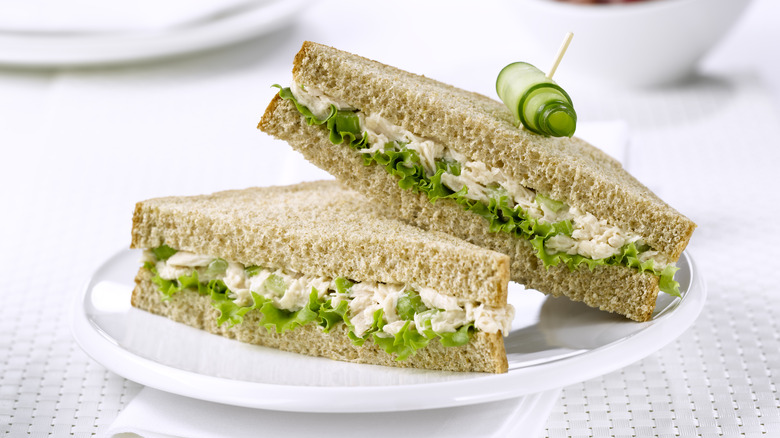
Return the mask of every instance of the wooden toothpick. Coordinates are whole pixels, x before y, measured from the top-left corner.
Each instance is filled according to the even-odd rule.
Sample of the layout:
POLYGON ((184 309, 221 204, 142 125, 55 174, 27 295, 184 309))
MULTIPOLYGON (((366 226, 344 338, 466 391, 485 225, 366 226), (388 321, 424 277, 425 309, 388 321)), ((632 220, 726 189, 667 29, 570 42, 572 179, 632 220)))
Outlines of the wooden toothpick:
POLYGON ((563 42, 560 47, 555 60, 552 66, 548 72, 546 77, 551 80, 556 71, 573 37, 573 32, 568 32, 565 37, 563 42))

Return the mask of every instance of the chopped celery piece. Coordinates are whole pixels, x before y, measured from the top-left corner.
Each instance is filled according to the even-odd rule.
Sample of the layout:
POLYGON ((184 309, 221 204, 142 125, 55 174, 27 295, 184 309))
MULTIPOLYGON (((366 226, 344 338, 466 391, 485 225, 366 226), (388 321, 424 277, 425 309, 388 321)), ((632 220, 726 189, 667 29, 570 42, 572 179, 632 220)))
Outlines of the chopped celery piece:
POLYGON ((282 277, 275 274, 271 274, 265 281, 263 285, 267 290, 271 291, 278 296, 282 296, 287 289, 287 285, 282 277))
POLYGON ((206 275, 213 278, 214 277, 225 274, 226 270, 227 270, 228 264, 224 259, 218 258, 210 262, 208 266, 206 271, 206 275))

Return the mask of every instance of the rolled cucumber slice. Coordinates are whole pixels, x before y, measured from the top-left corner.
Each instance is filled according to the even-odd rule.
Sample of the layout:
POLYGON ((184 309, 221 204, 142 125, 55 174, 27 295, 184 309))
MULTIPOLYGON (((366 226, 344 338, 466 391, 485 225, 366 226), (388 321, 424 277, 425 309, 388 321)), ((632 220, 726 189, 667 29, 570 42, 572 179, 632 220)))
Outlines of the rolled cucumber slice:
POLYGON ((556 137, 570 137, 575 133, 577 117, 570 97, 563 89, 537 68, 530 64, 523 62, 515 62, 504 67, 497 77, 496 89, 499 96, 515 117, 517 121, 531 131, 538 134, 556 137))

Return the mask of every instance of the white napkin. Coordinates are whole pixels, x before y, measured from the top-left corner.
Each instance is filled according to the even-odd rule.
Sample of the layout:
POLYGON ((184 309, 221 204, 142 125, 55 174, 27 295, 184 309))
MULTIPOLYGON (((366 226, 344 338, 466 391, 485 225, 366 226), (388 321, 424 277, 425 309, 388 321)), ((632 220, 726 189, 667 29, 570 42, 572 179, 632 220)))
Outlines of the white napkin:
POLYGON ((532 437, 540 436, 548 415, 559 395, 559 389, 514 399, 469 406, 404 412, 347 414, 280 412, 231 406, 196 400, 163 392, 146 387, 128 404, 108 430, 106 436, 113 438, 143 437, 148 438, 168 438, 179 437, 196 438, 233 437, 285 437, 290 438, 316 436, 320 438, 354 436, 369 436, 373 438, 406 438, 444 436, 450 438, 501 437, 515 436, 532 437))
POLYGON ((117 1, 95 0, 0 0, 0 32, 65 33, 91 33, 149 31, 160 30, 207 20, 218 15, 256 6, 270 0, 121 0, 117 1))

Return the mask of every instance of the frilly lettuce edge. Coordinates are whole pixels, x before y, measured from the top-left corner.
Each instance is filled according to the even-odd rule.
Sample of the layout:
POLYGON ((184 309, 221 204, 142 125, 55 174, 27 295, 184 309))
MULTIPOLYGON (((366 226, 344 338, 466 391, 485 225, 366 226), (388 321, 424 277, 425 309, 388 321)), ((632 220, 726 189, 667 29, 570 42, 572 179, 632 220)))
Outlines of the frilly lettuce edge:
MULTIPOLYGON (((211 306, 219 311, 218 326, 227 323, 231 327, 242 323, 246 314, 255 310, 261 314, 260 323, 266 330, 283 333, 311 323, 319 325, 326 334, 342 321, 349 328, 348 336, 354 345, 361 346, 369 339, 386 352, 395 356, 395 360, 402 361, 407 359, 436 339, 445 347, 456 347, 468 344, 476 330, 472 324, 465 325, 453 332, 436 332, 431 329, 430 319, 426 319, 421 331, 410 325, 417 311, 436 312, 425 308, 417 294, 410 294, 406 297, 399 299, 399 317, 407 322, 395 336, 391 336, 381 330, 385 324, 382 309, 374 312, 372 324, 366 332, 358 336, 348 316, 348 301, 342 300, 334 308, 331 299, 326 300, 320 299, 318 291, 312 287, 307 305, 297 311, 289 311, 276 308, 271 300, 252 292, 253 303, 246 306, 240 306, 230 299, 230 291, 222 280, 199 281, 197 269, 189 275, 180 276, 177 280, 169 280, 161 278, 154 263, 146 262, 143 266, 153 274, 151 282, 156 285, 166 301, 182 290, 189 289, 211 297, 211 306)), ((350 281, 343 278, 336 278, 337 291, 342 293, 352 285, 350 281)))

